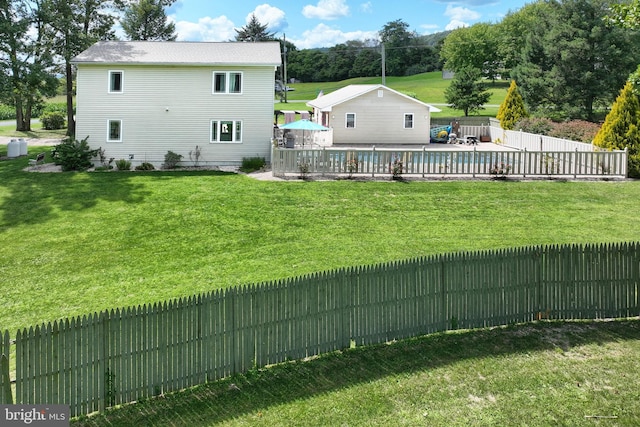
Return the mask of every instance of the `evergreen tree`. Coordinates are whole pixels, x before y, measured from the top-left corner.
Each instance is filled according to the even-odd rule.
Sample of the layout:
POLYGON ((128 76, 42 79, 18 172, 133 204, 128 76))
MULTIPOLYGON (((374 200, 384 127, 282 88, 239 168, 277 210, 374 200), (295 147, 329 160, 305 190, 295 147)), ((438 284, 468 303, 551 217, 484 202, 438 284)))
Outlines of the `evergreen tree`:
POLYGON ((466 67, 456 72, 455 76, 449 87, 445 91, 446 102, 453 108, 463 110, 466 117, 471 113, 485 108, 483 106, 489 99, 491 94, 486 90, 486 86, 480 81, 481 77, 481 71, 477 69, 466 67))
POLYGON ((500 120, 501 128, 508 130, 512 130, 517 122, 524 118, 528 117, 528 114, 525 108, 524 102, 516 84, 515 80, 512 80, 506 96, 503 102, 500 106, 496 117, 500 120))
POLYGON ((176 40, 175 25, 173 22, 168 22, 164 8, 169 6, 175 2, 175 0, 140 0, 129 5, 125 11, 121 24, 125 33, 130 40, 171 41, 176 40))
POLYGON ((254 42, 259 41, 269 41, 274 40, 274 34, 267 31, 268 25, 262 25, 254 14, 252 14, 250 19, 246 26, 235 30, 237 33, 236 37, 236 41, 250 41, 254 42))
POLYGON ((629 80, 621 91, 599 131, 594 138, 594 145, 604 148, 618 150, 628 149, 628 176, 640 179, 640 87, 637 82, 640 82, 640 68, 629 80))

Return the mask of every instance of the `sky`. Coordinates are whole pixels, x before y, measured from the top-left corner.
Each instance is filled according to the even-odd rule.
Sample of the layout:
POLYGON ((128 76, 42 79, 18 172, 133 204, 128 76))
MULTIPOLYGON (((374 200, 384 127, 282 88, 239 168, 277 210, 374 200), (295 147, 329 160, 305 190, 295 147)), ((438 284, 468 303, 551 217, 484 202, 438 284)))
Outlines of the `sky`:
POLYGON ((246 25, 253 13, 261 24, 268 26, 268 30, 281 39, 283 35, 299 49, 330 47, 351 40, 377 39, 379 31, 388 23, 399 19, 408 24, 408 29, 421 35, 450 30, 480 22, 498 23, 508 12, 517 11, 530 1, 524 0, 466 0, 455 2, 439 0, 226 0, 178 0, 166 10, 168 17, 175 23, 179 41, 227 41, 235 39, 236 30, 246 25))

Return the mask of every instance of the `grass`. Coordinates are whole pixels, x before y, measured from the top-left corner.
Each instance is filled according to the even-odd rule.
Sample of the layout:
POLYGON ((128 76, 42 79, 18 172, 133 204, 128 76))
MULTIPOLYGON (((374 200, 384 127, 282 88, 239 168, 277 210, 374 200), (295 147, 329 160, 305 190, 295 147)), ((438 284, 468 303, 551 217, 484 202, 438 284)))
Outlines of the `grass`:
MULTIPOLYGON (((442 78, 441 72, 431 72, 405 77, 386 77, 386 86, 401 92, 415 95, 417 99, 429 104, 446 104, 444 92, 451 82, 442 78)), ((288 92, 288 104, 276 103, 276 109, 289 109, 296 110, 308 108, 304 102, 296 102, 301 100, 308 101, 316 98, 319 92, 329 93, 350 84, 381 84, 381 77, 371 77, 369 78, 357 78, 336 82, 298 83, 289 85, 296 90, 288 92)), ((497 114, 498 107, 504 99, 509 85, 509 81, 498 81, 494 82, 487 82, 488 89, 491 93, 491 97, 485 110, 481 110, 478 115, 493 117, 497 114)), ((436 106, 443 111, 439 113, 433 113, 433 117, 458 117, 463 116, 463 112, 443 105, 436 106)))
POLYGON ((640 240, 640 229, 629 226, 628 212, 640 211, 640 182, 350 182, 258 182, 245 176, 209 171, 151 172, 67 173, 42 174, 22 172, 28 161, 24 158, 0 162, 0 275, 2 282, 0 325, 11 330, 53 320, 111 308, 148 303, 236 285, 266 281, 359 264, 369 264, 444 252, 511 247, 525 245, 640 240))
POLYGON ((16 128, 15 124, 7 126, 0 126, 0 136, 5 137, 26 138, 53 139, 64 138, 66 135, 66 129, 56 130, 44 130, 41 123, 32 123, 32 130, 27 132, 23 131, 16 131, 15 128, 16 128))
POLYGON ((308 361, 291 363, 260 370, 133 405, 129 405, 92 417, 84 417, 71 424, 75 426, 245 426, 249 425, 282 426, 326 426, 330 425, 377 426, 599 426, 632 426, 640 424, 640 403, 636 380, 640 374, 636 356, 640 350, 640 320, 625 320, 612 322, 539 323, 480 330, 437 334, 390 344, 337 352, 308 361))

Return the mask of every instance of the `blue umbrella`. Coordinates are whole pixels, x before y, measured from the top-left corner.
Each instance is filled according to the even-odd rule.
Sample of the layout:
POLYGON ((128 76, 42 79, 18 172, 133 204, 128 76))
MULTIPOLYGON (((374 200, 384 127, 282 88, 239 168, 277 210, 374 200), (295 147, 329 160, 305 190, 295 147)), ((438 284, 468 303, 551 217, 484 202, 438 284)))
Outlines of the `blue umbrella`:
POLYGON ((279 126, 279 128, 283 129, 300 130, 307 131, 305 130, 314 131, 325 131, 330 129, 317 123, 311 121, 307 119, 302 119, 292 122, 279 126))
POLYGON ((305 131, 326 131, 330 129, 317 123, 311 121, 307 119, 302 119, 279 126, 280 129, 299 130, 303 130, 302 136, 303 144, 304 146, 304 135, 305 131))

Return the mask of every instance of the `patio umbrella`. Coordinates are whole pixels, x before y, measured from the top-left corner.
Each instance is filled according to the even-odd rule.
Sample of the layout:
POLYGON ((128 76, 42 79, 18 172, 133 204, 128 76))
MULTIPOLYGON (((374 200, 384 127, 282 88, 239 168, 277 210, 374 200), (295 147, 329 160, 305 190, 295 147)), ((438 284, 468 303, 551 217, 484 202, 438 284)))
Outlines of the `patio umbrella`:
POLYGON ((306 131, 325 131, 330 129, 317 123, 311 121, 307 119, 303 119, 292 122, 279 126, 280 129, 297 130, 302 130, 303 146, 304 144, 304 137, 306 131))

